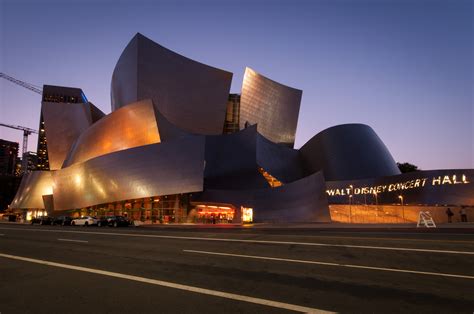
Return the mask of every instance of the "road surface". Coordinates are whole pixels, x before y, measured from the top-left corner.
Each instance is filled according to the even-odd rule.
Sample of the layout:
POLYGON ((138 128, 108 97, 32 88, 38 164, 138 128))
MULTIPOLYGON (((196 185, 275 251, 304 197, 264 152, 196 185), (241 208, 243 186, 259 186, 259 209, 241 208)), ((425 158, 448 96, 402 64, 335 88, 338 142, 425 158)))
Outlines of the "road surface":
POLYGON ((474 313, 474 234, 462 231, 450 233, 319 231, 315 229, 294 230, 282 228, 267 230, 222 227, 206 228, 115 228, 43 226, 0 224, 0 313, 243 313, 339 312, 344 313, 474 313))

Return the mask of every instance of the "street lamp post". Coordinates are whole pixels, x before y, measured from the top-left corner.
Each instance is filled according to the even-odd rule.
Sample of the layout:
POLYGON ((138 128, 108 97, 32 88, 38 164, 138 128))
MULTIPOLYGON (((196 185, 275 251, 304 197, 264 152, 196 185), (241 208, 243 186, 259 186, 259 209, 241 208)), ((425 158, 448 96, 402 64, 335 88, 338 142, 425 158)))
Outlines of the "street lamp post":
POLYGON ((402 208, 402 216, 403 222, 405 222, 404 207, 404 199, 402 195, 399 195, 398 198, 400 199, 402 208))
POLYGON ((376 212, 375 216, 378 217, 378 195, 376 191, 374 191, 373 194, 375 197, 376 209, 375 207, 376 212))
POLYGON ((352 199, 352 195, 349 195, 349 201, 350 217, 350 223, 352 223, 352 213, 351 209, 352 199))

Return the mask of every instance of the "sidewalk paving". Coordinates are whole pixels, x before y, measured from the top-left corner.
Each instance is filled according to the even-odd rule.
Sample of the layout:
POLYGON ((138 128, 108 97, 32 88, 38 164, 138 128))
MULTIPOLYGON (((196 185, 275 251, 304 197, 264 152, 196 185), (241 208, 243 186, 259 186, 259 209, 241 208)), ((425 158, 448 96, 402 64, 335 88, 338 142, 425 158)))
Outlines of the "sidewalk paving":
MULTIPOLYGON (((184 223, 180 224, 176 223, 172 224, 142 224, 137 228, 150 229, 177 229, 190 230, 194 229, 198 230, 209 229, 209 230, 216 229, 245 229, 249 230, 254 229, 262 230, 269 229, 311 229, 319 231, 328 231, 375 232, 428 232, 453 232, 474 233, 474 222, 466 223, 443 223, 437 224, 437 228, 416 227, 416 223, 396 224, 359 224, 337 223, 268 223, 238 224, 204 224, 184 223)), ((28 223, 0 221, 1 225, 30 225, 28 223)))
POLYGON ((194 224, 145 224, 139 227, 142 228, 173 229, 184 229, 188 230, 193 229, 249 229, 257 229, 261 230, 266 229, 312 229, 322 231, 342 231, 365 232, 363 231, 374 232, 380 231, 389 232, 391 231, 396 232, 456 232, 474 233, 474 223, 447 223, 437 224, 437 228, 416 227, 416 223, 398 224, 355 224, 333 223, 255 223, 253 224, 194 224))

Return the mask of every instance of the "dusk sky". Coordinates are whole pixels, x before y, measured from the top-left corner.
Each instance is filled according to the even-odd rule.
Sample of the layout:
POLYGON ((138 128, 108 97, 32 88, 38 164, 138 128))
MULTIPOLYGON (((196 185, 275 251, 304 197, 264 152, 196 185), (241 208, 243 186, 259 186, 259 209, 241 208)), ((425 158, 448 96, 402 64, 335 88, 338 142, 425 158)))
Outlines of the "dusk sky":
MULTIPOLYGON (((385 143, 396 161, 413 163, 424 169, 474 168, 473 51, 473 0, 422 0, 272 1, 44 1, 0 0, 0 71, 35 85, 49 84, 82 88, 89 100, 106 113, 110 112, 110 85, 113 69, 123 49, 137 32, 174 51, 200 62, 233 72, 231 92, 240 93, 244 68, 248 66, 276 81, 303 90, 295 147, 299 148, 314 135, 331 126, 346 123, 364 123, 370 125, 385 143)), ((0 122, 38 129, 41 96, 4 80, 0 80, 0 122)), ((0 138, 20 142, 21 148, 22 132, 0 127, 0 138)), ((36 151, 37 137, 31 135, 28 150, 36 151)))

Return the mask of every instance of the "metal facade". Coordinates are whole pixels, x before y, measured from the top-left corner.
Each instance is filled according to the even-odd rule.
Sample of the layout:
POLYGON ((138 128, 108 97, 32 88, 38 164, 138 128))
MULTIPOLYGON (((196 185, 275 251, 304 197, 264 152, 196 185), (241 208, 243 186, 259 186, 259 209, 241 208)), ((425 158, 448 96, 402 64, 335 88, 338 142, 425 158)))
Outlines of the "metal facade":
POLYGON ((193 134, 188 132, 187 132, 174 125, 170 122, 155 108, 155 112, 156 120, 158 124, 158 126, 160 137, 161 142, 165 142, 174 140, 191 135, 193 134))
POLYGON ((102 111, 93 104, 89 102, 89 103, 85 104, 90 107, 91 116, 91 120, 92 124, 96 122, 105 116, 107 116, 102 111))
POLYGON ((46 209, 43 201, 43 195, 49 195, 53 194, 53 190, 52 185, 53 183, 51 174, 54 172, 50 171, 32 171, 34 172, 25 173, 23 177, 16 195, 11 204, 10 207, 14 209, 46 209))
POLYGON ((226 107, 233 74, 189 59, 161 46, 142 35, 138 33, 124 50, 114 70, 111 86, 112 104, 112 110, 116 110, 132 102, 144 99, 152 99, 155 106, 171 123, 188 132, 207 135, 212 135, 222 134, 226 111, 226 107))
POLYGON ((259 133, 275 143, 283 144, 292 147, 294 146, 295 136, 300 105, 302 95, 302 91, 281 84, 271 80, 251 69, 246 67, 242 88, 240 107, 240 129, 244 128, 246 124, 257 124, 259 133))
POLYGON ((256 189, 248 190, 215 190, 209 189, 194 197, 194 201, 201 202, 213 202, 228 203, 232 204, 238 208, 242 206, 253 208, 255 222, 330 222, 330 218, 327 199, 325 193, 326 186, 322 173, 318 172, 302 179, 282 186, 277 188, 256 189))
POLYGON ((77 139, 92 123, 91 116, 90 107, 83 103, 42 102, 42 114, 44 121, 44 128, 47 140, 47 150, 50 170, 56 170, 61 168, 66 157, 73 144, 77 139))
POLYGON ((345 124, 332 127, 322 131, 309 140, 300 150, 303 159, 307 174, 322 170, 327 181, 331 181, 360 179, 401 174, 393 158, 387 148, 371 127, 361 124, 345 124))
POLYGON ((160 137, 154 110, 151 100, 143 100, 129 105, 111 113, 94 124, 80 135, 73 147, 64 165, 66 167, 79 162, 83 162, 96 157, 101 156, 117 151, 160 142, 160 137))
POLYGON ((54 210, 61 210, 78 208, 133 199, 164 195, 203 191, 204 143, 204 137, 193 136, 171 142, 142 146, 112 153, 83 162, 77 163, 53 173, 54 191, 54 210))
POLYGON ((272 142, 267 139, 257 132, 257 126, 253 125, 234 134, 215 136, 206 136, 206 154, 205 187, 212 189, 244 189, 267 188, 268 184, 262 175, 258 170, 260 167, 284 183, 289 183, 301 179, 304 175, 299 153, 298 151, 272 142))
POLYGON ((278 145, 270 141, 259 133, 256 134, 257 159, 257 164, 280 181, 284 183, 289 183, 300 179, 304 177, 304 173, 299 151, 282 145, 278 145))
POLYGON ((138 97, 138 33, 128 44, 122 53, 114 69, 111 82, 111 100, 112 112, 126 105, 140 100, 138 97))
POLYGON ((258 171, 258 166, 256 160, 256 127, 253 126, 239 132, 227 135, 213 136, 206 136, 206 165, 204 173, 205 179, 205 188, 212 189, 235 189, 239 190, 246 189, 264 188, 268 187, 268 183, 258 171))

